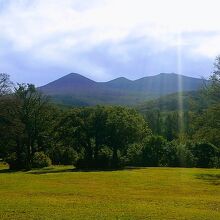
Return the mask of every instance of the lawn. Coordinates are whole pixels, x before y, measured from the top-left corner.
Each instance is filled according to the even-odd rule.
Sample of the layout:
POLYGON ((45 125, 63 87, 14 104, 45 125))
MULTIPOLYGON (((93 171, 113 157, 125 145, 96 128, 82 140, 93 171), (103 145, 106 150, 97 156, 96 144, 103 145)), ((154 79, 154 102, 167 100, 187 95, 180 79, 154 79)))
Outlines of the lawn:
POLYGON ((60 166, 26 172, 9 172, 5 166, 0 165, 0 219, 17 219, 26 220, 35 219, 39 220, 52 219, 54 220, 59 219, 128 219, 176 219, 203 219, 220 219, 220 170, 212 169, 195 169, 173 168, 149 168, 127 169, 119 171, 76 172, 69 166, 60 166))

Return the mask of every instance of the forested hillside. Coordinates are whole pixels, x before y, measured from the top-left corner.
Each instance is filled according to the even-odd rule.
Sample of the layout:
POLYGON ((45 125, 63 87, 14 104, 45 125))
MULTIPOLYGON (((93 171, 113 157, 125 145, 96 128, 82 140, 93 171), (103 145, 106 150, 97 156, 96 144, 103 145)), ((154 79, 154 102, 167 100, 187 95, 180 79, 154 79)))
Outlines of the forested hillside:
POLYGON ((50 102, 47 97, 36 89, 34 85, 18 84, 14 88, 8 74, 0 74, 0 158, 9 164, 11 169, 30 169, 34 167, 44 167, 53 164, 71 164, 80 169, 114 169, 126 166, 164 166, 187 167, 220 167, 220 98, 220 57, 218 57, 208 86, 203 88, 200 92, 195 92, 171 95, 147 103, 139 107, 138 111, 132 108, 117 106, 103 106, 83 107, 61 108, 50 102))

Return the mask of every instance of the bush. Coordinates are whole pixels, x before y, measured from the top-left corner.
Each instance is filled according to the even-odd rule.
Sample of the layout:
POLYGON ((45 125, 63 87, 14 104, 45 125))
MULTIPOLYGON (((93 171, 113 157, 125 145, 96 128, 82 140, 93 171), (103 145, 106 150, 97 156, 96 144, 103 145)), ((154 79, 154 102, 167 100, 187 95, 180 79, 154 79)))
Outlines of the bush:
POLYGON ((73 148, 69 147, 65 147, 61 145, 59 145, 49 151, 48 153, 51 159, 53 164, 60 165, 60 164, 65 165, 74 165, 76 164, 78 159, 79 159, 79 155, 78 154, 73 148))
POLYGON ((162 166, 164 162, 164 158, 163 157, 165 153, 165 149, 167 144, 167 140, 160 136, 151 136, 151 137, 147 139, 144 143, 143 148, 143 164, 144 166, 148 166, 155 167, 162 166))
POLYGON ((142 149, 143 151, 143 146, 140 144, 133 144, 129 146, 127 150, 126 158, 127 158, 126 164, 128 165, 135 166, 142 166, 143 164, 143 154, 142 149))
POLYGON ((62 155, 61 162, 62 164, 67 165, 75 165, 78 159, 78 155, 76 151, 75 150, 71 148, 67 148, 67 150, 66 148, 62 155))
POLYGON ((105 146, 101 148, 98 152, 97 158, 96 165, 98 168, 109 168, 111 165, 112 154, 113 154, 112 150, 106 146, 105 146))
POLYGON ((192 146, 192 143, 187 143, 185 144, 181 144, 177 145, 176 150, 177 150, 178 166, 181 167, 194 167, 196 166, 195 161, 195 159, 190 149, 190 146, 192 146))
POLYGON ((37 152, 34 154, 33 161, 33 168, 40 168, 47 167, 51 165, 51 161, 49 157, 45 154, 43 153, 45 152, 37 152))
POLYGON ((210 143, 202 142, 204 143, 194 143, 196 144, 192 146, 191 149, 190 149, 195 159, 196 167, 206 168, 215 167, 218 160, 219 151, 217 147, 210 143))
POLYGON ((30 166, 27 166, 27 162, 25 153, 21 153, 19 156, 14 152, 10 154, 5 160, 8 164, 9 165, 9 169, 13 170, 17 170, 24 169, 30 166))
POLYGON ((105 146, 104 146, 100 149, 99 149, 96 156, 90 159, 87 159, 84 154, 79 160, 78 160, 76 164, 76 168, 81 169, 106 169, 111 167, 112 160, 112 156, 113 152, 112 151, 109 147, 105 146))
POLYGON ((5 160, 9 165, 9 169, 14 170, 18 169, 18 161, 16 153, 12 153, 10 156, 5 159, 5 160))

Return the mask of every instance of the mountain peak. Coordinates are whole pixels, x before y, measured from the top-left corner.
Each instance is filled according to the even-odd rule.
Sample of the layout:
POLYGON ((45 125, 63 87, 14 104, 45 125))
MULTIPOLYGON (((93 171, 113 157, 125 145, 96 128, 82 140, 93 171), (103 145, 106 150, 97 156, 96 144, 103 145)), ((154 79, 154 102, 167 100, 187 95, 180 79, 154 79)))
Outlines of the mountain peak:
POLYGON ((92 81, 94 82, 94 81, 78 73, 70 73, 60 78, 59 80, 62 79, 66 79, 79 80, 80 79, 92 81))
POLYGON ((44 86, 40 87, 40 91, 41 90, 48 94, 69 94, 73 92, 71 91, 78 90, 82 91, 95 86, 96 84, 96 82, 77 73, 71 73, 69 74, 64 76, 44 86))
POLYGON ((150 98, 158 97, 169 94, 178 92, 180 91, 180 87, 179 83, 181 83, 181 91, 195 91, 203 86, 203 80, 176 74, 174 73, 161 73, 157 75, 144 77, 140 79, 136 80, 130 80, 124 77, 120 77, 110 81, 106 82, 96 82, 77 73, 71 73, 38 89, 47 94, 56 97, 60 97, 64 103, 66 99, 68 103, 83 103, 87 105, 102 104, 133 104, 145 101, 150 98), (182 77, 180 82, 179 77, 182 77))
POLYGON ((108 81, 107 83, 113 82, 117 82, 115 81, 120 82, 127 82, 131 81, 131 80, 124 77, 118 77, 118 78, 108 81))
POLYGON ((174 76, 179 74, 173 73, 161 73, 158 75, 162 76, 173 75, 174 76))

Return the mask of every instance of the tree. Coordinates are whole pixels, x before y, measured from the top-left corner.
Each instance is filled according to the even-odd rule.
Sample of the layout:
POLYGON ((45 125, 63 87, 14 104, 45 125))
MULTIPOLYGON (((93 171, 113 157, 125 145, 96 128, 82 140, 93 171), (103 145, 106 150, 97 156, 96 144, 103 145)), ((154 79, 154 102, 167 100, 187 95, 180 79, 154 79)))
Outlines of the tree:
POLYGON ((209 109, 204 110, 202 114, 198 115, 195 116, 193 124, 192 123, 193 128, 192 128, 194 133, 193 135, 193 139, 196 141, 202 141, 209 142, 215 145, 220 148, 220 131, 219 133, 220 127, 220 106, 218 103, 217 105, 213 105, 208 108, 209 109))
MULTIPOLYGON (((0 99, 0 157, 2 158, 6 158, 10 154, 16 151, 18 151, 16 152, 22 151, 19 140, 23 138, 24 126, 24 125, 19 117, 18 108, 19 110, 19 105, 18 101, 13 97, 15 96, 2 96, 0 99)), ((23 166, 22 163, 18 163, 22 166, 23 166)), ((14 158, 17 154, 15 152, 14 158)))
POLYGON ((65 113, 56 127, 56 132, 58 135, 57 143, 65 147, 70 147, 77 151, 79 158, 77 165, 80 168, 96 168, 112 166, 116 167, 119 166, 119 153, 126 154, 126 150, 130 144, 137 142, 141 142, 149 132, 149 130, 142 116, 133 110, 125 108, 119 107, 95 106, 97 107, 92 107, 73 109, 65 113))
POLYGON ((204 143, 197 143, 193 145, 192 145, 191 149, 190 149, 195 159, 195 161, 196 167, 200 167, 204 168, 211 167, 215 167, 216 163, 219 159, 219 152, 218 148, 213 145, 212 144, 203 142, 204 143))
POLYGON ((128 109, 121 107, 110 107, 108 113, 107 125, 108 141, 108 146, 112 149, 113 153, 113 155, 112 162, 114 167, 115 167, 119 166, 119 162, 118 153, 119 150, 123 153, 127 150, 128 146, 136 142, 142 142, 142 140, 148 136, 151 132, 148 128, 148 127, 143 117, 139 115, 136 111, 132 109, 128 109))
POLYGON ((165 116, 164 125, 164 137, 169 141, 171 141, 178 137, 179 131, 179 117, 180 117, 178 113, 179 112, 170 112, 165 116))
POLYGON ((211 98, 215 101, 220 101, 220 55, 216 57, 214 64, 214 69, 213 73, 210 78, 210 85, 208 87, 208 94, 209 98, 211 98))
POLYGON ((32 167, 32 160, 35 152, 45 150, 44 148, 46 147, 49 135, 47 131, 51 127, 50 120, 50 109, 47 98, 37 91, 33 85, 27 84, 28 85, 22 84, 15 88, 15 93, 10 96, 10 98, 3 102, 4 106, 4 110, 1 115, 1 124, 3 125, 6 132, 2 132, 3 139, 5 139, 7 143, 8 149, 9 158, 8 162, 10 163, 10 154, 14 154, 12 161, 17 169, 23 168, 28 169, 32 167))
POLYGON ((96 166, 97 158, 101 148, 105 145, 106 141, 105 142, 106 136, 106 129, 105 127, 107 115, 106 107, 96 106, 98 107, 76 108, 72 109, 64 113, 61 119, 57 125, 55 131, 58 136, 57 143, 62 147, 67 148, 71 148, 78 152, 79 156, 79 160, 77 166, 81 168, 92 168, 96 166))
POLYGON ((162 124, 163 126, 162 120, 161 113, 159 109, 154 109, 156 110, 149 110, 144 113, 144 116, 148 124, 150 129, 152 130, 153 134, 157 135, 161 135, 162 133, 162 124))
POLYGON ((156 167, 162 165, 163 165, 165 150, 167 143, 166 139, 160 136, 151 136, 144 142, 143 149, 143 165, 146 166, 152 166, 156 167))
POLYGON ((12 90, 11 89, 13 84, 10 80, 10 76, 8 74, 4 73, 0 73, 0 97, 7 94, 11 93, 12 90))

